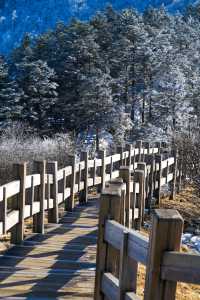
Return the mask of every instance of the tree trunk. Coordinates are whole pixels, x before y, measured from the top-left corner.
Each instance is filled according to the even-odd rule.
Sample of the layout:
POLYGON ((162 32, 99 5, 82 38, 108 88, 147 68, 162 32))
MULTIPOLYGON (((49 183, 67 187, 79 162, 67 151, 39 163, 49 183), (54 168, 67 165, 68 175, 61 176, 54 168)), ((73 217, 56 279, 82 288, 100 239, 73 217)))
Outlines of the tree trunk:
POLYGON ((99 136, 99 128, 96 128, 96 151, 97 153, 100 149, 99 150, 100 146, 99 148, 100 145, 99 136))
POLYGON ((153 120, 152 119, 152 99, 150 96, 149 103, 149 121, 153 120))
POLYGON ((142 124, 144 124, 145 120, 145 96, 143 93, 143 97, 142 110, 142 124))

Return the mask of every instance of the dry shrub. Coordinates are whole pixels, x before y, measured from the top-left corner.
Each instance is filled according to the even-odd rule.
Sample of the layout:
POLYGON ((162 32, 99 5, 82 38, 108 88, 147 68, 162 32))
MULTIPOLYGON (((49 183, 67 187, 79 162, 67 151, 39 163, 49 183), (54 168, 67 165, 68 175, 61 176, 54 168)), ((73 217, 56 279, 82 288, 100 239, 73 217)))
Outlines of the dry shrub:
POLYGON ((29 128, 23 125, 24 124, 17 123, 3 131, 0 140, 0 184, 7 182, 14 179, 13 170, 13 163, 25 161, 29 162, 28 167, 28 171, 30 174, 33 170, 33 166, 32 162, 35 160, 39 160, 58 161, 59 167, 65 167, 69 162, 69 155, 74 152, 74 143, 71 134, 58 134, 52 137, 44 137, 42 138, 37 135, 29 128))

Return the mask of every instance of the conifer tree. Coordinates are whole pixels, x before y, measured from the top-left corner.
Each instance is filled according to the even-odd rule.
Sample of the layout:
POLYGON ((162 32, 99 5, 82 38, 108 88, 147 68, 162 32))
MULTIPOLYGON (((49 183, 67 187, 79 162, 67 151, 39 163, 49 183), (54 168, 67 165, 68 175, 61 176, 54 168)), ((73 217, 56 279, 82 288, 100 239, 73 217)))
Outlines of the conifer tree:
POLYGON ((49 119, 52 106, 56 103, 57 99, 57 84, 55 81, 55 71, 48 67, 47 63, 40 60, 36 61, 29 61, 26 57, 21 63, 17 65, 18 76, 18 80, 20 87, 22 87, 24 92, 23 103, 23 116, 24 120, 28 121, 31 125, 41 130, 48 129, 49 123, 49 119))
POLYGON ((0 118, 1 126, 5 126, 8 123, 12 121, 20 119, 21 115, 22 107, 20 103, 21 98, 23 95, 22 91, 19 89, 16 82, 10 78, 9 74, 8 65, 5 61, 3 57, 0 57, 0 118))

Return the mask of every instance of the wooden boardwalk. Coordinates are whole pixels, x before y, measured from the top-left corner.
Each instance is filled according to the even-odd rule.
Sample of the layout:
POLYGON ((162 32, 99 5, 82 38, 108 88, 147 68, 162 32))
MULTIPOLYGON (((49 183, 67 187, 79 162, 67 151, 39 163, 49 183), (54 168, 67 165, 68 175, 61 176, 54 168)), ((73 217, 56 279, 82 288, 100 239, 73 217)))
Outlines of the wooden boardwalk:
POLYGON ((59 224, 49 224, 45 226, 45 235, 35 234, 30 236, 19 246, 14 246, 5 253, 4 255, 0 256, 0 299, 55 299, 88 300, 93 298, 95 271, 96 249, 98 214, 98 209, 97 200, 91 198, 85 206, 77 205, 72 213, 65 213, 61 218, 59 224))

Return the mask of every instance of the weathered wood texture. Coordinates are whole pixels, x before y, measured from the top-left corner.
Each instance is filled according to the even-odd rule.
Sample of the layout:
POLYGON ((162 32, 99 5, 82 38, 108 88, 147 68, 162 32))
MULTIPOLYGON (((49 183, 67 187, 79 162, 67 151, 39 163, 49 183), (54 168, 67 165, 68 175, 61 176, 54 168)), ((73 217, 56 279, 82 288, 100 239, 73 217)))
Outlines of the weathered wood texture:
POLYGON ((90 199, 86 206, 77 205, 73 212, 63 213, 58 225, 50 223, 45 226, 45 234, 34 234, 27 237, 21 245, 10 248, 4 255, 0 257, 0 298, 6 299, 6 297, 25 297, 25 299, 52 299, 85 300, 93 299, 95 271, 96 247, 96 238, 98 219, 98 202, 90 199))
MULTIPOLYGON (((48 211, 49 222, 58 223, 58 209, 60 204, 65 203, 66 210, 70 211, 74 210, 77 192, 80 195, 79 201, 87 204, 88 189, 93 186, 104 188, 107 182, 113 179, 118 178, 121 165, 125 166, 132 171, 141 166, 140 160, 145 160, 153 153, 160 153, 160 148, 151 147, 148 143, 145 144, 140 141, 135 145, 139 146, 126 145, 125 150, 121 147, 117 148, 119 153, 107 156, 104 150, 100 151, 99 158, 89 160, 87 152, 82 153, 80 162, 74 155, 71 161, 71 165, 59 170, 57 162, 39 162, 35 163, 35 170, 36 174, 27 175, 27 167, 26 163, 15 166, 16 172, 16 180, 0 187, 0 234, 4 234, 11 230, 13 243, 20 243, 23 239, 24 218, 34 217, 35 232, 43 233, 44 221, 44 211, 48 211), (8 208, 7 201, 13 204, 8 208)), ((141 189, 146 190, 145 195, 143 192, 143 202, 139 208, 137 204, 138 211, 135 216, 135 210, 132 211, 132 224, 134 224, 137 213, 144 218, 145 201, 144 197, 150 199, 157 190, 158 198, 160 197, 160 189, 162 185, 173 181, 173 196, 176 191, 176 181, 173 176, 178 176, 180 183, 181 171, 176 172, 176 160, 172 157, 155 165, 155 170, 146 163, 145 172, 145 187, 140 186, 144 184, 144 180, 140 178, 134 180, 134 189, 132 183, 128 181, 127 188, 129 191, 125 205, 125 222, 129 227, 130 217, 128 207, 135 208, 135 196, 141 194, 141 189), (161 171, 174 164, 173 173, 163 172, 161 171), (165 179, 159 175, 163 173, 167 174, 165 179), (156 173, 156 175, 146 176, 151 173, 156 173), (153 185, 152 182, 153 176, 155 180, 153 185)))
MULTIPOLYGON (((136 295, 137 273, 138 262, 147 264, 148 242, 140 233, 127 228, 140 228, 143 223, 145 208, 150 206, 151 198, 157 194, 159 203, 162 186, 167 183, 172 183, 173 197, 179 184, 181 187, 182 173, 174 157, 163 158, 160 143, 154 147, 139 140, 135 145, 126 145, 126 148, 120 147, 115 155, 106 156, 106 151, 100 151, 98 158, 90 159, 87 152, 82 153, 80 161, 73 155, 71 165, 59 170, 57 162, 35 162, 35 174, 27 175, 27 163, 16 165, 16 180, 0 187, 0 235, 11 231, 11 242, 19 245, 14 247, 0 259, 0 286, 3 297, 17 295, 21 296, 38 294, 65 299, 92 299, 92 293, 94 281, 95 253, 95 227, 97 223, 97 211, 88 201, 88 192, 90 187, 106 188, 107 192, 103 197, 109 196, 109 201, 104 201, 99 225, 100 231, 99 241, 100 249, 97 256, 97 265, 101 272, 97 273, 96 280, 97 292, 95 300, 102 299, 102 291, 108 294, 106 299, 113 299, 109 293, 117 294, 120 300, 125 299, 138 299, 136 295), (24 227, 25 219, 33 217, 34 232, 38 234, 24 241, 24 227), (59 225, 59 210, 62 203, 68 212, 59 225), (48 225, 48 233, 44 227, 44 214, 48 212, 48 222, 55 225, 48 225), (84 204, 85 208, 78 206, 78 202, 84 204), (109 284, 113 287, 108 291, 109 284), (123 271, 128 268, 127 273, 123 271), (147 159, 151 156, 152 160, 147 159), (123 179, 119 178, 119 174, 123 179)), ((177 265, 175 274, 172 278, 175 282, 178 277, 187 281, 188 277, 186 271, 192 260, 186 259, 186 266, 177 265)), ((164 255, 165 260, 160 272, 164 281, 168 280, 170 271, 169 258, 166 251, 164 255)), ((195 277, 195 284, 199 279, 195 277)))
MULTIPOLYGON (((104 190, 101 200, 99 229, 98 233, 97 256, 96 278, 95 287, 95 300, 102 300, 106 299, 113 300, 118 299, 122 300, 127 299, 139 299, 135 293, 137 292, 137 264, 140 263, 146 266, 146 275, 144 295, 144 300, 175 300, 176 294, 176 286, 178 281, 200 284, 200 255, 195 255, 180 253, 181 238, 183 226, 183 220, 179 213, 175 210, 169 210, 159 209, 154 211, 151 232, 149 240, 137 231, 128 228, 120 224, 117 220, 116 214, 111 211, 111 207, 126 207, 120 203, 128 199, 122 195, 122 185, 111 184, 108 188, 104 190), (120 258, 116 261, 116 257, 117 251, 120 251, 120 258), (112 265, 115 259, 115 268, 107 267, 112 265), (116 262, 119 267, 119 272, 116 272, 116 262), (112 255, 109 256, 109 249, 112 249, 112 255)), ((123 173, 128 170, 124 167, 121 170, 122 176, 126 179, 123 173)))

